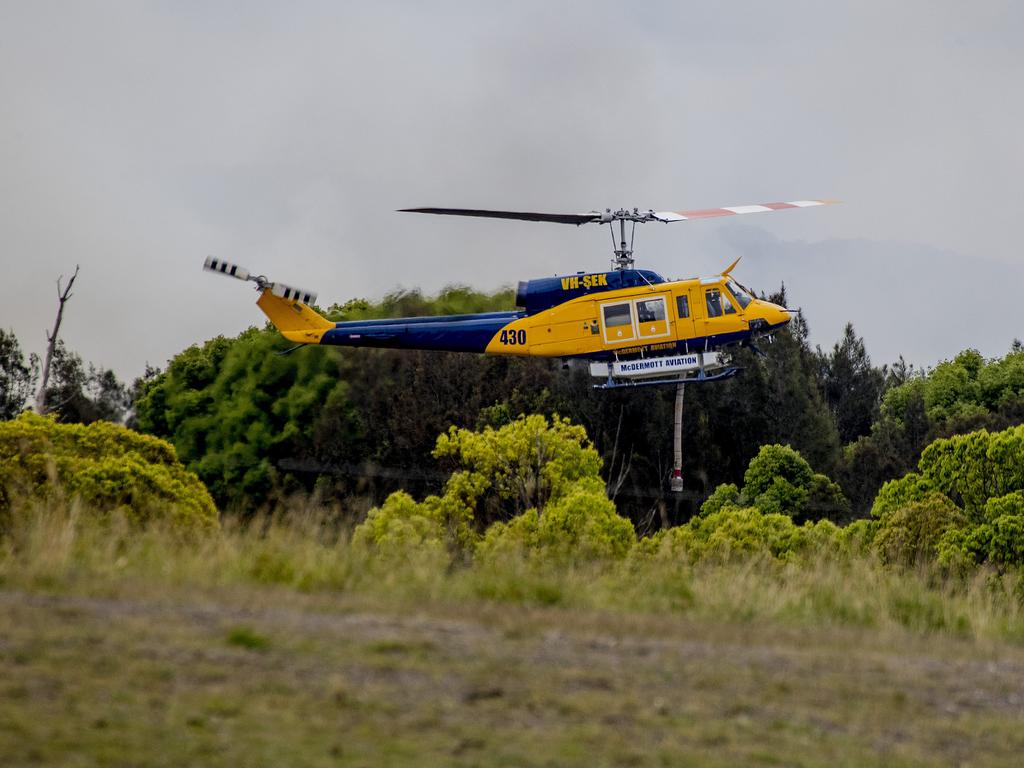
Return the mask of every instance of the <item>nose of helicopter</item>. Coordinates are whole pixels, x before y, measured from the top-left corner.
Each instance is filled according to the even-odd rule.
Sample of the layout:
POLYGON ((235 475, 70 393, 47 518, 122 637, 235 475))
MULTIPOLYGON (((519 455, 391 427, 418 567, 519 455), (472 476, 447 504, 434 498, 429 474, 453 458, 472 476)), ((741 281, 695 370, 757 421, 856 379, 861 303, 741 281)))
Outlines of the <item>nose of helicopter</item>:
POLYGON ((770 325, 774 327, 775 326, 782 327, 788 324, 792 319, 793 313, 787 309, 776 305, 772 305, 772 317, 769 318, 770 325))
POLYGON ((786 326, 792 319, 794 313, 787 309, 778 305, 762 300, 758 302, 758 310, 757 315, 764 323, 760 323, 762 332, 769 332, 786 326))

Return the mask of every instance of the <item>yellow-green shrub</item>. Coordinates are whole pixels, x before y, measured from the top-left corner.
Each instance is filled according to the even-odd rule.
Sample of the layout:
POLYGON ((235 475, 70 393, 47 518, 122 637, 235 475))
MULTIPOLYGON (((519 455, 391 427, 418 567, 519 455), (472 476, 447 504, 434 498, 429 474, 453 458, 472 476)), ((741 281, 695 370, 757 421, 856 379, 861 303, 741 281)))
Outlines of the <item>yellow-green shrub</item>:
POLYGON ((496 430, 488 426, 479 432, 454 427, 439 437, 433 455, 439 459, 454 459, 474 487, 479 487, 511 505, 509 511, 520 512, 533 507, 542 511, 547 503, 565 494, 575 485, 595 480, 604 488, 600 477, 601 459, 589 441, 584 428, 556 416, 549 421, 543 414, 520 417, 496 430))
POLYGON ((637 542, 632 523, 618 514, 613 503, 605 495, 603 488, 576 488, 549 504, 540 515, 534 508, 506 523, 496 523, 489 527, 477 551, 478 560, 492 560, 504 555, 534 556, 556 560, 622 559, 637 542))
POLYGON ((832 547, 839 529, 827 520, 797 526, 787 514, 765 513, 755 507, 726 506, 716 512, 691 519, 687 524, 661 532, 640 544, 639 552, 653 552, 662 557, 683 558, 694 563, 704 559, 725 560, 757 554, 765 554, 784 560, 803 552, 822 547, 832 547))
POLYGON ((880 517, 874 539, 874 546, 883 562, 911 566, 936 559, 938 542, 951 530, 963 530, 968 524, 967 516, 944 495, 933 492, 918 500, 892 510, 888 510, 880 517))
POLYGON ((618 515, 599 475, 601 459, 589 442, 584 429, 563 419, 532 415, 522 417, 496 430, 488 427, 478 432, 454 428, 439 437, 434 454, 439 459, 452 459, 458 463, 441 496, 430 496, 418 503, 402 492, 391 495, 382 507, 370 511, 367 520, 356 528, 354 541, 396 555, 404 549, 443 544, 456 553, 467 553, 477 548, 479 557, 492 560, 500 555, 584 559, 623 557, 636 541, 631 523, 618 515), (488 499, 512 519, 491 525, 480 544, 472 525, 481 523, 477 513, 488 499))
POLYGON ((908 473, 904 477, 886 482, 881 488, 876 496, 871 512, 873 517, 880 518, 886 515, 912 503, 920 501, 937 491, 929 480, 916 473, 908 473))
POLYGON ((390 495, 381 506, 370 510, 366 520, 355 529, 352 542, 361 546, 369 546, 377 549, 384 554, 398 554, 424 548, 443 548, 444 543, 442 522, 431 507, 425 504, 419 504, 406 493, 399 491, 390 495))
POLYGON ((188 527, 217 527, 217 511, 205 486, 179 462, 173 446, 158 438, 140 434, 121 426, 101 421, 86 425, 57 423, 54 419, 26 413, 14 420, 0 423, 0 510, 10 508, 15 499, 45 501, 60 495, 80 498, 87 507, 104 513, 119 507, 130 520, 137 522, 166 518, 177 525, 188 527))
POLYGON ((923 450, 919 464, 921 473, 933 487, 960 505, 972 519, 978 519, 988 499, 997 498, 1024 488, 1024 424, 994 433, 983 430, 934 441, 923 450))

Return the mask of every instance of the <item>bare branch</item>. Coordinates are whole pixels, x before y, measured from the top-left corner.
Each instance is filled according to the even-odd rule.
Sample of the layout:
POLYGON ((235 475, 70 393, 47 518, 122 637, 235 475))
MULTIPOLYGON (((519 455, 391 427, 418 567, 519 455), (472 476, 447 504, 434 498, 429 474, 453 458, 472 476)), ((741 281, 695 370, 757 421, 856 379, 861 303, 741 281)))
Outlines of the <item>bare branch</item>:
MULTIPOLYGON (((631 467, 633 452, 631 447, 628 457, 620 460, 618 475, 614 482, 609 481, 610 487, 609 495, 613 502, 616 498, 629 475, 631 467)), ((610 467, 610 472, 614 468, 610 467)))
POLYGON ((69 280, 66 287, 62 287, 63 274, 57 279, 58 310, 52 332, 47 332, 47 349, 43 364, 40 386, 37 392, 35 403, 36 413, 43 414, 47 413, 46 401, 46 392, 49 382, 52 361, 57 343, 60 326, 62 321, 65 304, 72 296, 71 291, 74 283, 79 273, 80 265, 76 265, 75 271, 69 280))
POLYGON ((630 471, 633 453, 631 446, 628 457, 618 456, 618 446, 624 414, 624 405, 620 410, 612 451, 612 455, 608 467, 608 480, 606 484, 606 494, 614 501, 628 476, 630 471), (617 477, 613 478, 616 471, 616 461, 618 457, 619 465, 617 477))

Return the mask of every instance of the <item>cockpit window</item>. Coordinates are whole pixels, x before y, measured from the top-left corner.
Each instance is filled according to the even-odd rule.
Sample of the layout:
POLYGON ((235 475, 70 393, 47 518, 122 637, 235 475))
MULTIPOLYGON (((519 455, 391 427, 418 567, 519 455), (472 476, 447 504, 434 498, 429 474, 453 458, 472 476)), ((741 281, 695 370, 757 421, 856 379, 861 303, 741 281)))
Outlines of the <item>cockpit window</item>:
POLYGON ((730 279, 726 284, 728 289, 739 304, 745 310, 752 300, 752 298, 749 293, 733 280, 730 279))
POLYGON ((707 317, 712 318, 722 316, 721 294, 718 288, 706 290, 706 297, 707 317))
POLYGON ((722 293, 721 297, 722 307, 724 314, 735 314, 736 312, 735 306, 734 306, 727 293, 722 293))

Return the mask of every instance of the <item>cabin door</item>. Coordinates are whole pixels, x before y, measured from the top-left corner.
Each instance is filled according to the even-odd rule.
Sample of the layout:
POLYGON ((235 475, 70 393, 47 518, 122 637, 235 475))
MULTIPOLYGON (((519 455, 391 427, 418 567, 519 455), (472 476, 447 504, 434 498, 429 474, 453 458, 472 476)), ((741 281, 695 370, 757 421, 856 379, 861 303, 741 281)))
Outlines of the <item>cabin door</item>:
POLYGON ((601 305, 601 321, 603 329, 603 337, 605 342, 612 345, 620 344, 634 341, 637 337, 637 332, 635 320, 635 308, 632 301, 625 300, 623 301, 606 303, 601 305))
POLYGON ((685 342, 694 338, 696 334, 694 318, 691 313, 690 300, 690 296, 689 292, 684 292, 674 296, 674 307, 676 319, 675 334, 675 338, 679 341, 685 342))
POLYGON ((707 337, 710 347, 714 347, 718 338, 728 334, 737 332, 743 328, 743 324, 739 317, 736 307, 726 292, 719 286, 702 287, 704 306, 704 331, 702 335, 707 337))
POLYGON ((660 295, 635 300, 638 336, 641 341, 656 343, 660 341, 666 341, 670 335, 670 330, 666 296, 660 295))

